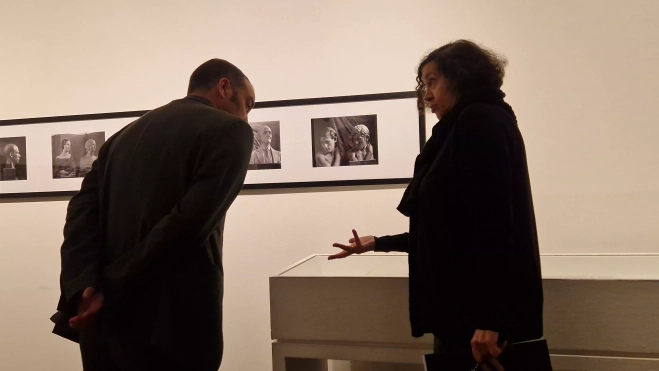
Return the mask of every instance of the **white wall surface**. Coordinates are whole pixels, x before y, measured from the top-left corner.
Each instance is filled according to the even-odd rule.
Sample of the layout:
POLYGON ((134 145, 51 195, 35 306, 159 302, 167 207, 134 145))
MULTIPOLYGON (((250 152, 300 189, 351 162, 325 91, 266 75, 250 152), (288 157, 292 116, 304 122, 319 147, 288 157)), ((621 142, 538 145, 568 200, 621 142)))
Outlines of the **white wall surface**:
MULTIPOLYGON (((659 2, 653 0, 469 1, 412 0, 404 1, 374 0, 196 1, 63 1, 28 0, 19 2, 0 1, 0 119, 151 109, 184 95, 189 74, 198 64, 212 57, 226 58, 241 67, 254 83, 258 101, 412 90, 415 66, 426 51, 456 38, 471 38, 503 52, 511 61, 504 90, 516 111, 527 146, 543 253, 608 253, 659 252, 657 217, 659 210, 659 130, 655 110, 659 95, 659 2)), ((243 192, 229 212, 226 229, 225 357, 222 370, 270 370, 268 277, 310 254, 332 252, 331 242, 349 238, 351 227, 370 234, 403 232, 408 222, 394 210, 402 193, 402 187, 361 187, 343 189, 243 192)), ((0 201, 0 370, 81 370, 76 345, 50 334, 49 318, 57 303, 58 254, 67 199, 0 201)))

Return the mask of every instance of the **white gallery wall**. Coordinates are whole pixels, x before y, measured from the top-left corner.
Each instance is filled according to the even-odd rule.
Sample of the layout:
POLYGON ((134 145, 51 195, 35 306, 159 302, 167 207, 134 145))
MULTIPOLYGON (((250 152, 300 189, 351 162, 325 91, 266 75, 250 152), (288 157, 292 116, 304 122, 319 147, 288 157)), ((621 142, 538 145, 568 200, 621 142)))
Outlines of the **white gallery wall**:
MULTIPOLYGON (((134 1, 0 1, 0 119, 6 119, 151 109, 184 95, 191 70, 213 56, 228 59, 242 68, 256 86, 257 101, 390 92, 414 89, 415 66, 426 51, 456 38, 471 38, 502 52, 511 60, 504 89, 517 114, 526 141, 543 253, 659 253, 659 124, 656 112, 659 95, 659 2, 654 0, 464 1, 416 0, 348 0, 134 1)), ((269 321, 268 277, 310 254, 332 252, 331 242, 347 240, 353 227, 365 235, 404 232, 408 221, 394 210, 404 189, 400 186, 242 192, 228 214, 225 238, 225 356, 222 370, 267 370, 271 368, 269 321)), ((0 200, 0 370, 39 370, 68 371, 81 369, 76 345, 51 334, 50 315, 54 312, 58 296, 59 252, 67 198, 0 200)))

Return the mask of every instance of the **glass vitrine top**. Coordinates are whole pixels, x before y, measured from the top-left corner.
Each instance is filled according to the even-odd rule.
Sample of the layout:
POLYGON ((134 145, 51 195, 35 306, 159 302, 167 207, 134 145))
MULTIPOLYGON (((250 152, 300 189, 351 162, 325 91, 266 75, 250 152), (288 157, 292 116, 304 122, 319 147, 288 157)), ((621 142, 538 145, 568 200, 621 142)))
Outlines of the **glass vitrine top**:
MULTIPOLYGON (((544 279, 609 279, 632 280, 659 280, 659 254, 648 254, 644 255, 541 255, 542 270, 544 279)), ((344 259, 328 260, 328 255, 313 255, 283 271, 279 276, 286 277, 408 277, 407 254, 364 254, 349 257, 344 259)))

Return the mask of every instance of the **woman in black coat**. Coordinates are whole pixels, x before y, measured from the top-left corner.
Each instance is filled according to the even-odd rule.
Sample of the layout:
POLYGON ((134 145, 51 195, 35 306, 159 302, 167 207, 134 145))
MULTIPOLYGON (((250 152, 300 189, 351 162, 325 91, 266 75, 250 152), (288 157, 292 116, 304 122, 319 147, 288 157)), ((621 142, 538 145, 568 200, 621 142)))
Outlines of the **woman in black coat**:
POLYGON ((543 296, 536 226, 524 144, 512 109, 504 100, 505 95, 501 90, 506 62, 503 58, 469 41, 459 40, 436 49, 423 59, 418 69, 417 86, 420 114, 428 107, 439 119, 415 163, 413 178, 403 195, 398 211, 409 217, 409 232, 397 235, 359 237, 354 229, 350 245, 333 244, 344 250, 329 259, 343 258, 354 253, 400 251, 409 253, 409 303, 412 334, 416 338, 428 333, 435 334, 435 352, 450 349, 471 349, 477 362, 498 357, 505 342, 510 343, 538 339, 543 336, 542 318, 543 296))

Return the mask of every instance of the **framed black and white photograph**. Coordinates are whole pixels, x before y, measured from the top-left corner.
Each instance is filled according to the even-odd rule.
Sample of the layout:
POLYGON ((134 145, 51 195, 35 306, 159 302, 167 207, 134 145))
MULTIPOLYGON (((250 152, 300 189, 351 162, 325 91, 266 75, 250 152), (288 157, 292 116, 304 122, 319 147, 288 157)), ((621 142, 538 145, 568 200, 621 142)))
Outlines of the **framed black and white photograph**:
POLYGON ((26 149, 26 137, 7 137, 5 138, 0 138, 0 181, 4 181, 27 180, 27 161, 28 161, 26 149))
MULTIPOLYGON (((76 193, 80 188, 82 180, 90 169, 106 139, 137 118, 138 113, 118 113, 36 118, 0 121, 0 137, 3 144, 6 139, 23 138, 17 141, 21 158, 16 173, 22 181, 14 182, 0 182, 0 197, 9 197, 69 195, 76 193)), ((6 166, 7 162, 3 157, 3 162, 6 166)))
MULTIPOLYGON (((425 141, 425 115, 418 115, 415 91, 394 93, 258 102, 248 116, 255 137, 243 189, 271 189, 280 188, 346 186, 384 184, 407 184, 412 176, 415 159, 425 141)), ((79 191, 82 180, 96 160, 100 149, 111 136, 148 111, 131 111, 93 114, 17 119, 0 121, 0 149, 2 153, 3 176, 20 182, 0 182, 0 197, 71 195, 79 191)))
POLYGON ((91 169, 91 165, 97 158, 98 151, 105 142, 105 132, 94 132, 96 133, 74 134, 58 134, 52 136, 53 176, 54 179, 71 178, 79 177, 83 178, 91 169))
POLYGON ((281 169, 282 158, 281 154, 280 125, 279 121, 271 121, 267 122, 250 122, 254 136, 254 144, 251 155, 248 168, 250 170, 281 169))
POLYGON ((319 118, 311 120, 313 142, 312 149, 312 159, 314 167, 351 166, 364 165, 378 165, 377 126, 377 115, 362 115, 357 116, 319 118))
POLYGON ((272 172, 249 171, 244 188, 266 188, 390 184, 406 184, 413 175, 414 162, 425 139, 425 115, 418 115, 415 92, 396 93, 309 99, 257 103, 256 108, 248 115, 251 122, 279 121, 282 147, 285 151, 280 169, 272 172), (323 149, 324 144, 330 149, 323 149))

